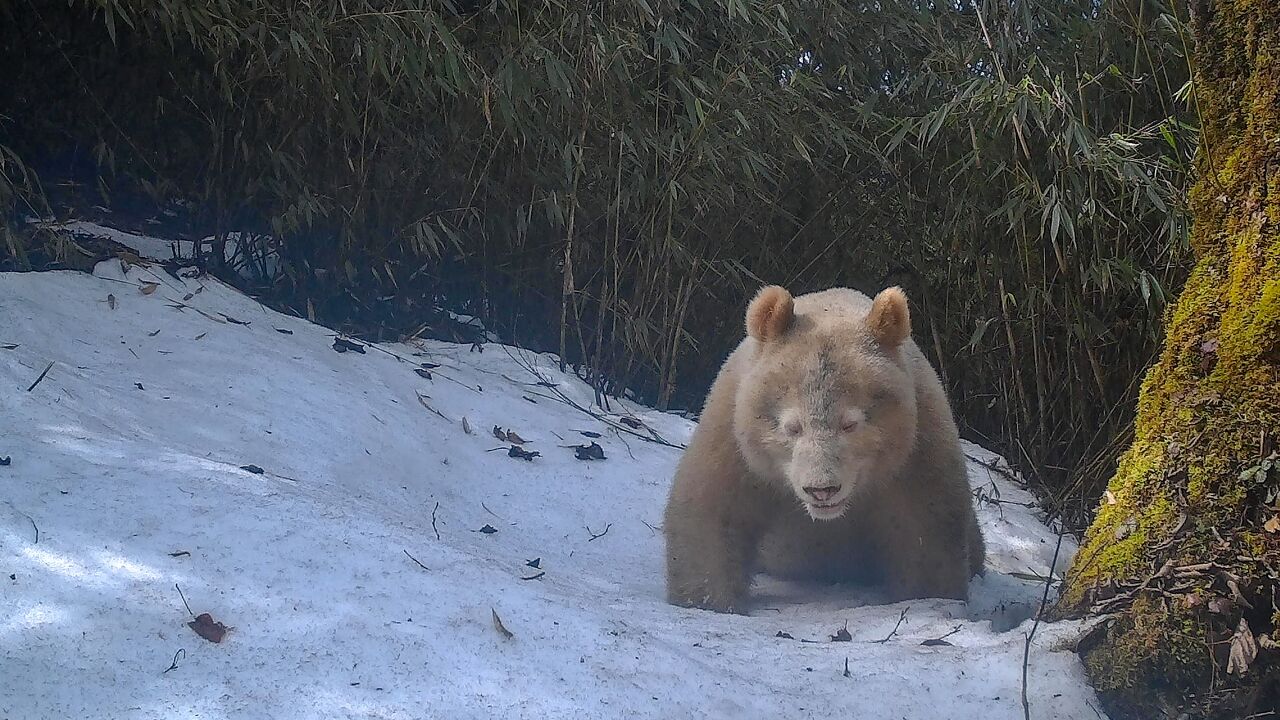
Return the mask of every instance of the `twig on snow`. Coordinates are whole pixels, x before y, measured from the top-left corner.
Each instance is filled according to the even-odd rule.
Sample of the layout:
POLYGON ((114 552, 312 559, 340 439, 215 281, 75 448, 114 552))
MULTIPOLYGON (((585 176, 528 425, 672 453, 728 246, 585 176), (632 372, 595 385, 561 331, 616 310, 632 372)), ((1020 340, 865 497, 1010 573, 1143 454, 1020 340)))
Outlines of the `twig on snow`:
POLYGON ((1024 716, 1024 720, 1030 720, 1031 716, 1027 694, 1027 681, 1030 649, 1033 638, 1038 628, 1046 606, 1048 595, 1052 586, 1052 581, 1060 551, 1063 537, 1066 531, 1065 526, 1061 526, 1058 535, 1057 542, 1049 570, 1041 600, 1031 631, 1025 635, 1024 652, 1022 665, 1021 686, 1021 702, 1024 716))
POLYGON ((589 526, 584 526, 588 532, 591 536, 587 542, 593 541, 598 538, 602 537, 607 534, 613 523, 608 523, 605 528, 601 533, 597 534, 592 531, 589 526))
POLYGON ((34 382, 26 389, 29 392, 33 391, 44 379, 55 363, 50 361, 34 382))
POLYGON ((179 593, 181 599, 188 613, 194 618, 195 616, 185 598, 185 597, 177 583, 175 583, 175 588, 179 593))
POLYGON ((161 673, 165 674, 170 671, 178 669, 177 663, 180 658, 185 659, 186 656, 185 649, 180 648, 174 655, 170 666, 161 673))
POLYGON ((909 606, 903 608, 894 627, 888 635, 884 639, 870 641, 873 643, 878 644, 882 644, 886 643, 896 635, 910 608, 909 606))
POLYGON ((423 564, 410 554, 405 549, 401 549, 403 553, 416 564, 424 570, 430 572, 429 568, 423 564))
POLYGON ((431 519, 432 523, 432 528, 438 541, 441 539, 440 534, 437 527, 437 512, 439 508, 439 502, 436 502, 434 507, 432 511, 431 519))

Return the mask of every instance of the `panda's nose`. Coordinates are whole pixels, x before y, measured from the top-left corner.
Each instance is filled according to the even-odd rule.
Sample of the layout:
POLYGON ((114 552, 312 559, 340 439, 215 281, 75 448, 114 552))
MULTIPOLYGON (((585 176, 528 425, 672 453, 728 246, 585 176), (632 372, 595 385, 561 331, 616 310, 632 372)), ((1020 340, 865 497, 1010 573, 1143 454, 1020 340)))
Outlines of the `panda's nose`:
POLYGON ((807 486, 803 488, 805 492, 815 500, 819 502, 826 502, 838 493, 840 488, 836 486, 817 487, 807 486))

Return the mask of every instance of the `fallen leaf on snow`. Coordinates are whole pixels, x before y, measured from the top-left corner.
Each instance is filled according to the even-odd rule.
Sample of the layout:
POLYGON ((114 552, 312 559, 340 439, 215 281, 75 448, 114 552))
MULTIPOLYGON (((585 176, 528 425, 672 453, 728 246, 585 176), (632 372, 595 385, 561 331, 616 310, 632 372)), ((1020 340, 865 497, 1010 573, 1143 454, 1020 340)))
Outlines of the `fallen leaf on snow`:
POLYGON ((419 367, 414 369, 415 373, 421 377, 432 381, 433 377, 430 371, 424 368, 419 367))
POLYGON ((107 297, 107 301, 109 308, 113 310, 116 309, 116 299, 114 295, 109 293, 107 297))
POLYGON ((11 456, 4 456, 0 458, 0 466, 11 466, 11 456))
POLYGON ((158 283, 150 282, 145 282, 140 287, 140 292, 145 295, 149 295, 155 292, 158 287, 158 283))
POLYGON ((466 416, 462 416, 461 422, 464 433, 469 435, 474 433, 473 432, 467 419, 466 416))
POLYGON ((493 534, 497 532, 497 529, 492 526, 488 524, 486 524, 476 532, 478 532, 485 534, 493 534))
POLYGON ((791 634, 782 631, 778 631, 775 635, 776 638, 790 639, 792 640, 796 639, 791 634))
POLYGON ((593 442, 589 445, 574 446, 575 457, 580 460, 602 460, 607 459, 602 448, 598 443, 593 442))
POLYGON ((845 625, 830 637, 832 642, 849 642, 853 639, 847 628, 847 620, 845 625))
POLYGON ((491 608, 492 619, 495 629, 505 638, 509 640, 513 639, 514 637, 513 633, 507 629, 494 609, 491 608))
POLYGON ((186 624, 203 638, 215 643, 220 643, 223 639, 228 629, 223 623, 214 620, 209 613, 202 613, 193 620, 186 624))
POLYGON ((294 333, 292 330, 280 328, 273 328, 276 332, 287 335, 293 335, 294 333))
POLYGON ((250 464, 241 466, 241 469, 254 474, 264 474, 264 469, 256 465, 250 464))
POLYGON ((517 445, 512 445, 508 450, 508 456, 510 457, 523 459, 530 462, 535 458, 540 456, 540 452, 536 451, 527 451, 517 445))
POLYGON ((515 431, 504 429, 502 427, 495 425, 492 432, 495 437, 505 442, 509 442, 515 444, 525 444, 529 442, 518 435, 515 431))
POLYGON ((333 343, 333 349, 341 354, 350 351, 365 354, 364 346, 344 339, 336 336, 333 343))

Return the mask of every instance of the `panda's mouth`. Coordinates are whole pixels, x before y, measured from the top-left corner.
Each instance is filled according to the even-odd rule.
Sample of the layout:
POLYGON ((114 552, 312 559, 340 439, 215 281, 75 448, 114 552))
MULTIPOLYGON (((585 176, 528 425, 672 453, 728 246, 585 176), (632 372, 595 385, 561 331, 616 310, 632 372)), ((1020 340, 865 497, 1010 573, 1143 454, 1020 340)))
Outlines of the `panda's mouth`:
POLYGON ((816 520, 830 520, 839 518, 846 512, 848 505, 848 497, 837 501, 824 503, 820 503, 809 501, 804 502, 805 508, 810 517, 816 520))

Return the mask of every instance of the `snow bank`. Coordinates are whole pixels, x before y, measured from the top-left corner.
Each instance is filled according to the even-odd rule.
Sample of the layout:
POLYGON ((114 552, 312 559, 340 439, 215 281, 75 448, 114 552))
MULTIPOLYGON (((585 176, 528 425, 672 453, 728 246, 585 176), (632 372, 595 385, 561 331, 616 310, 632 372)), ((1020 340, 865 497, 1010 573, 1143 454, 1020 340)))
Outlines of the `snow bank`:
MULTIPOLYGON (((760 608, 749 618, 674 608, 663 602, 661 509, 679 450, 644 438, 683 442, 693 425, 682 419, 625 403, 639 428, 586 414, 592 391, 546 357, 492 344, 481 353, 441 342, 334 352, 332 331, 271 311, 212 279, 178 280, 160 270, 107 261, 91 276, 76 273, 0 274, 0 453, 12 460, 0 470, 0 711, 7 718, 293 717, 306 718, 884 718, 1019 719, 1023 642, 1043 585, 1022 578, 1047 574, 1056 538, 1027 506, 1032 498, 988 465, 1000 459, 972 445, 971 483, 1002 502, 979 508, 990 551, 987 578, 975 582, 973 602, 919 601, 879 606, 866 591, 759 581, 760 608), (220 645, 194 633, 189 610, 231 626, 220 645), (510 457, 493 426, 517 433, 534 460, 510 457), (599 442, 606 460, 579 460, 568 446, 599 442), (829 641, 847 623, 850 642, 829 641)), ((1028 695, 1037 720, 1100 718, 1076 656, 1058 649, 1079 627, 1042 624, 1031 655, 1028 695)), ((1067 540, 1057 566, 1064 567, 1075 546, 1067 540)))

